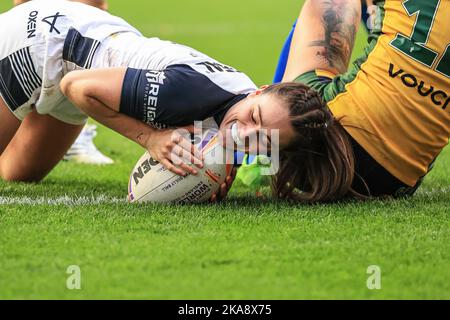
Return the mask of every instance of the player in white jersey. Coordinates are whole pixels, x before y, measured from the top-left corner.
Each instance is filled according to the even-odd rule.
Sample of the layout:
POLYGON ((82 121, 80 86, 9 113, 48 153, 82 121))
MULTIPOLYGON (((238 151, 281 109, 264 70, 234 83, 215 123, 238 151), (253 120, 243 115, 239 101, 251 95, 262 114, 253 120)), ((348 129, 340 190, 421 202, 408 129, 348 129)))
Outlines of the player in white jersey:
MULTIPOLYGON (((0 46, 1 74, 0 81, 2 105, 14 112, 15 117, 1 108, 0 122, 2 123, 0 143, 2 177, 7 179, 20 180, 40 180, 64 155, 63 149, 67 149, 81 130, 82 126, 66 124, 85 122, 79 118, 63 122, 56 119, 64 119, 64 115, 59 116, 57 111, 52 111, 52 116, 42 116, 46 104, 64 111, 64 105, 68 105, 67 100, 59 91, 59 82, 62 77, 62 54, 65 26, 59 27, 60 22, 65 19, 65 23, 70 23, 70 17, 61 12, 61 8, 67 6, 65 1, 34 1, 19 6, 0 16, 2 42, 0 46), (64 135, 55 134, 51 127, 60 127, 59 131, 64 131, 64 135), (40 159, 31 164, 27 163, 29 157, 40 159)), ((90 13, 90 19, 102 23, 101 16, 112 23, 111 33, 117 30, 131 30, 122 19, 114 18, 100 10, 75 3, 68 3, 77 9, 69 9, 77 13, 73 17, 80 21, 90 13), (89 8, 88 13, 84 13, 80 6, 89 8)), ((79 113, 72 106, 67 113, 79 113)), ((99 32, 106 37, 110 32, 99 32)))
MULTIPOLYGON (((346 146, 338 140, 329 138, 339 135, 336 123, 316 92, 301 84, 291 83, 274 85, 258 89, 246 75, 191 48, 156 38, 145 38, 138 31, 123 20, 98 9, 74 2, 43 0, 36 0, 19 6, 0 16, 0 89, 0 173, 3 179, 17 181, 39 181, 56 165, 81 129, 88 115, 147 149, 154 159, 179 175, 196 174, 196 169, 185 163, 202 166, 201 154, 190 141, 177 134, 176 127, 192 126, 194 121, 214 118, 227 138, 237 142, 251 135, 279 130, 279 148, 286 149, 300 157, 313 143, 321 145, 325 154, 333 153, 328 167, 331 173, 337 164, 331 161, 346 161, 342 154, 346 146)), ((336 176, 333 186, 327 187, 328 194, 339 193, 347 185, 336 176)))
MULTIPOLYGON (((113 160, 99 151, 94 142, 94 139, 97 135, 97 126, 93 124, 86 124, 76 140, 69 149, 64 156, 64 160, 76 163, 84 164, 105 165, 114 164, 113 160)), ((71 0, 93 6, 103 10, 108 10, 108 3, 104 0, 71 0)), ((14 0, 13 3, 16 6, 32 0, 14 0)))

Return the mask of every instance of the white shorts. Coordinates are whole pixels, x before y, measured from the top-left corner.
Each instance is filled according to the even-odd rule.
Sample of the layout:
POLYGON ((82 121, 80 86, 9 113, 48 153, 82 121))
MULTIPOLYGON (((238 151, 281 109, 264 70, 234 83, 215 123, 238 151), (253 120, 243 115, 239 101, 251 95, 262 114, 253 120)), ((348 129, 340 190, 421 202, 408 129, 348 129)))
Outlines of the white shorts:
POLYGON ((64 75, 73 70, 90 68, 96 52, 101 42, 112 34, 123 32, 132 32, 138 34, 140 33, 123 20, 96 8, 79 3, 60 0, 37 0, 28 2, 0 15, 0 95, 10 110, 21 121, 34 109, 40 114, 46 114, 66 123, 77 125, 84 124, 88 117, 69 102, 60 89, 60 82, 64 75))

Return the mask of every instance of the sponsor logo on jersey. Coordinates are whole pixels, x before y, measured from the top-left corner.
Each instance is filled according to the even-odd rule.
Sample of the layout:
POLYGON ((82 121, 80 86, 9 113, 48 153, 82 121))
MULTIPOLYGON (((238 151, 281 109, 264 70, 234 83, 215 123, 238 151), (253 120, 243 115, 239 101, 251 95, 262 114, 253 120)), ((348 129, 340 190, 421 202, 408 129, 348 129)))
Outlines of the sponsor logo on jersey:
POLYGON ((196 64, 196 65, 203 66, 211 73, 222 72, 236 73, 239 72, 239 71, 229 66, 224 65, 216 62, 207 61, 205 62, 201 62, 196 64))
POLYGON ((38 11, 31 11, 28 18, 27 29, 28 38, 30 39, 36 36, 37 22, 38 11))
POLYGON ((60 14, 60 12, 57 12, 55 15, 49 16, 42 19, 42 23, 43 22, 47 23, 50 27, 50 28, 49 32, 51 33, 55 32, 58 34, 60 34, 60 32, 56 27, 57 22, 60 17, 65 17, 65 16, 60 14))
POLYGON ((166 78, 164 71, 148 71, 146 74, 147 83, 145 91, 146 93, 146 99, 147 103, 146 108, 146 123, 152 123, 155 121, 160 89, 162 84, 163 85, 166 78))
POLYGON ((409 88, 413 88, 417 89, 418 94, 423 97, 430 97, 433 104, 445 110, 446 110, 450 103, 450 95, 443 91, 438 89, 431 85, 427 85, 424 81, 421 80, 416 76, 410 73, 405 72, 405 70, 397 68, 394 64, 390 63, 389 70, 389 76, 394 79, 398 78, 402 81, 403 85, 409 88))

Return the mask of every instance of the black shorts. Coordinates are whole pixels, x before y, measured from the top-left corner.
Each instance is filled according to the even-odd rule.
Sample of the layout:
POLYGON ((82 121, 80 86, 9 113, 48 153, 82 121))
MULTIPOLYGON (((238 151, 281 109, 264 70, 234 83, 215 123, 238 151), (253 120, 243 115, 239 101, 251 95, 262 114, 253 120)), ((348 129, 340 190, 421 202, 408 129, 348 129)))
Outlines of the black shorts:
POLYGON ((379 197, 386 196, 401 197, 412 196, 421 184, 423 180, 423 178, 419 180, 417 184, 413 187, 408 186, 393 176, 382 166, 375 160, 349 135, 348 135, 352 144, 355 158, 355 172, 356 172, 352 188, 359 193, 366 196, 379 197))

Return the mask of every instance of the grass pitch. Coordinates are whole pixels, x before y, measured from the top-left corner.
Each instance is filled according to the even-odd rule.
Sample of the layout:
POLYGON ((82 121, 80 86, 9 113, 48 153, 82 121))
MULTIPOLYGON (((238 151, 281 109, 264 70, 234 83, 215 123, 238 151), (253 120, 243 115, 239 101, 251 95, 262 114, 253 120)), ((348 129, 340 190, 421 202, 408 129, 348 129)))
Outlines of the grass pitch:
MULTIPOLYGON (((129 205, 125 203, 128 175, 143 150, 106 129, 100 128, 97 143, 103 151, 116 160, 116 165, 102 168, 61 163, 44 182, 38 185, 0 184, 0 299, 87 298, 228 299, 369 298, 450 298, 450 149, 445 150, 417 196, 411 199, 328 205, 294 206, 254 198, 252 192, 237 184, 233 189, 227 202, 219 205, 183 206, 149 205, 129 205), (81 267, 81 290, 66 289, 67 269, 71 264, 81 267), (381 267, 381 290, 369 290, 366 285, 370 264, 381 267)), ((209 0, 157 2, 151 1, 116 1, 110 1, 112 12, 123 16, 149 36, 157 36, 190 45, 246 72, 259 84, 269 83, 275 67, 277 55, 291 24, 300 9, 301 1, 283 1, 278 8, 272 0, 221 1, 209 0)), ((360 32, 357 53, 364 45, 364 32, 360 32)), ((8 9, 3 0, 0 10, 8 9)))

